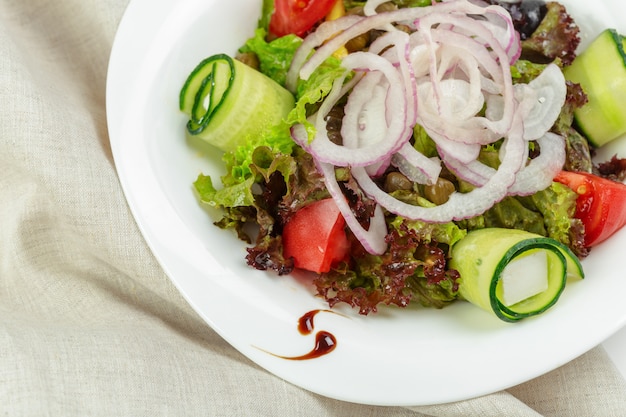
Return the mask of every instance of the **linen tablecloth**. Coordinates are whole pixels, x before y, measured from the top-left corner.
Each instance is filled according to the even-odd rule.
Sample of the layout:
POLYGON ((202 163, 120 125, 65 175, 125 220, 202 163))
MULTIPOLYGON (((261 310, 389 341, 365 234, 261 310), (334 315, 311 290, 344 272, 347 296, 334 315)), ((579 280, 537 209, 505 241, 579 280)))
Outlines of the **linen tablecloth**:
POLYGON ((105 110, 105 88, 108 59, 116 30, 128 0, 0 0, 0 416, 483 416, 626 416, 626 383, 600 347, 546 375, 506 391, 459 403, 417 408, 379 407, 351 404, 318 396, 292 385, 259 368, 222 340, 186 303, 154 259, 131 216, 119 183, 109 143, 105 110))

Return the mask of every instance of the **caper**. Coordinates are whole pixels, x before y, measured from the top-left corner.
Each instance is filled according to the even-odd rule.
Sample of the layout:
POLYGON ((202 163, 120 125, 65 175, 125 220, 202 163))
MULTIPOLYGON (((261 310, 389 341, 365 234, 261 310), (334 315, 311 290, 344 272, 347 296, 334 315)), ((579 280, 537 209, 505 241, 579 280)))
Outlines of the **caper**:
POLYGON ((386 176, 384 186, 385 191, 389 193, 400 190, 413 190, 413 183, 405 176, 399 172, 391 172, 386 176))
POLYGON ((412 29, 407 25, 402 24, 398 24, 394 26, 396 27, 395 28, 408 34, 410 34, 412 33, 412 29))
POLYGON ((370 39, 369 32, 365 32, 360 35, 353 38, 347 42, 346 42, 345 46, 348 52, 354 52, 364 50, 368 46, 370 39))
POLYGON ((363 6, 357 5, 346 10, 346 14, 349 15, 358 15, 363 16, 364 14, 363 10, 363 6))
POLYGON ((378 13, 382 13, 387 12, 394 11, 398 9, 397 5, 390 1, 389 1, 379 5, 376 9, 377 14, 378 13))
POLYGON ((428 200, 437 205, 443 204, 448 201, 449 198, 452 193, 455 192, 455 188, 454 184, 450 181, 443 178, 439 178, 435 184, 429 185, 424 186, 424 195, 428 200))
POLYGON ((236 59, 252 68, 256 69, 258 70, 260 66, 260 62, 258 57, 256 53, 252 52, 248 52, 244 53, 239 53, 236 57, 236 59))

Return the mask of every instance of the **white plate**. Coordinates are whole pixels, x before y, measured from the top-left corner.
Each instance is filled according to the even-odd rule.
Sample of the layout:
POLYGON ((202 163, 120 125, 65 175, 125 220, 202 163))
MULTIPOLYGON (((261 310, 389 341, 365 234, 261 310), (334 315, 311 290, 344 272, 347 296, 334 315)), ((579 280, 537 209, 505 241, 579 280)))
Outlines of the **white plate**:
MULTIPOLYGON (((210 215, 198 205, 191 187, 199 172, 220 176, 219 157, 184 138, 185 117, 177 111, 178 91, 189 72, 201 59, 218 52, 233 53, 254 31, 261 0, 132 0, 124 16, 112 49, 107 86, 107 106, 110 138, 118 172, 131 209, 151 249, 175 285, 207 323, 239 351, 275 375, 320 395, 353 402, 382 405, 423 405, 461 400, 486 394, 527 381, 568 362, 603 341, 626 323, 623 301, 626 285, 623 271, 616 267, 626 245, 626 229, 593 251, 584 264, 588 279, 569 286, 555 307, 542 316, 515 324, 504 323, 462 301, 442 310, 381 308, 378 314, 365 317, 344 308, 337 309, 341 314, 319 313, 314 328, 330 332, 338 339, 335 351, 316 359, 293 361, 271 355, 297 356, 311 351, 315 337, 298 333, 297 320, 308 311, 327 308, 323 301, 315 297, 306 281, 292 276, 278 277, 246 267, 244 245, 229 231, 223 231, 212 225, 218 214, 210 215)), ((606 25, 626 31, 623 20, 620 27, 609 10, 618 10, 618 0, 604 0, 589 8, 585 0, 567 1, 585 34, 584 45, 606 25)))

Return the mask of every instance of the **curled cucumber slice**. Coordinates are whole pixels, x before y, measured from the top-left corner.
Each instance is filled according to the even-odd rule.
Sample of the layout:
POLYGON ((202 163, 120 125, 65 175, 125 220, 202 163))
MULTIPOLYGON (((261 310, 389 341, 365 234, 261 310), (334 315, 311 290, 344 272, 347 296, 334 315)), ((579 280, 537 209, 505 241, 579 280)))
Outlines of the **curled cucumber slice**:
POLYGON ((556 303, 565 287, 567 279, 580 279, 584 277, 581 264, 578 259, 567 247, 556 240, 520 230, 497 228, 487 228, 470 232, 453 246, 450 267, 457 270, 461 274, 459 291, 462 298, 481 308, 494 314, 503 321, 512 322, 544 312, 556 303))
POLYGON ((273 80, 260 72, 224 54, 218 54, 201 61, 187 78, 180 92, 179 101, 180 110, 189 116, 187 130, 189 134, 201 138, 216 147, 226 152, 233 151, 252 137, 260 134, 266 129, 279 124, 294 106, 294 98, 292 94, 273 80))
POLYGON ((582 53, 578 55, 570 66, 564 69, 564 74, 567 79, 581 85, 588 98, 588 102, 582 107, 575 110, 575 117, 579 127, 593 146, 599 147, 626 134, 626 37, 622 36, 614 29, 605 29, 582 53))

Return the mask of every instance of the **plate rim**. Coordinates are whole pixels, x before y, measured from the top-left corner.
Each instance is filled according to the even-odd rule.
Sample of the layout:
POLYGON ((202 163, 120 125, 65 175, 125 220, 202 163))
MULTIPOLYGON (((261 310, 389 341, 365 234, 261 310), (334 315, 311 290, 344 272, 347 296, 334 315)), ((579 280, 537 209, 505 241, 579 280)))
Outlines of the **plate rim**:
MULTIPOLYGON (((162 31, 164 22, 172 20, 171 12, 177 3, 180 8, 182 3, 175 0, 165 0, 157 3, 158 7, 148 0, 131 0, 121 21, 113 44, 107 75, 106 95, 107 121, 113 155, 124 193, 132 213, 145 240, 169 278, 186 300, 208 325, 240 352, 267 370, 296 385, 330 398, 373 405, 429 405, 472 398, 512 386, 541 375, 566 363, 597 345, 626 325, 626 314, 593 339, 570 351, 540 371, 527 372, 515 378, 508 378, 505 384, 493 384, 456 396, 441 396, 431 399, 405 397, 388 399, 378 398, 366 398, 355 393, 341 393, 333 392, 322 384, 313 384, 294 375, 282 365, 275 365, 276 361, 251 343, 246 343, 233 336, 228 326, 232 321, 217 320, 205 311, 192 292, 196 289, 195 284, 177 278, 181 265, 172 265, 171 257, 178 257, 177 262, 189 262, 189 257, 202 252, 203 242, 198 240, 197 252, 181 254, 176 248, 158 241, 166 233, 171 233, 175 227, 186 227, 185 223, 174 209, 168 208, 168 218, 176 220, 171 226, 159 225, 166 229, 155 232, 154 217, 154 212, 143 210, 141 198, 137 197, 136 185, 140 180, 153 183, 146 173, 138 174, 128 162, 128 152, 141 152, 140 144, 129 145, 121 140, 127 130, 131 129, 133 121, 123 114, 122 108, 137 112, 145 98, 135 96, 147 93, 145 80, 138 89, 134 84, 141 74, 134 73, 121 77, 122 68, 141 68, 146 59, 141 53, 150 42, 152 31, 162 31), (149 15, 154 19, 148 27, 138 31, 136 18, 149 15), (130 45, 132 53, 128 50, 127 36, 132 31, 135 42, 130 45), (142 13, 147 4, 153 13, 142 13), (123 104, 130 95, 130 104, 123 104), (129 179, 133 175, 142 177, 129 179)), ((291 320, 299 314, 288 310, 289 320, 282 318, 277 328, 294 325, 291 320)), ((201 2, 194 0, 187 0, 184 4, 188 7, 202 5, 207 8, 218 1, 201 2)), ((218 274, 227 275, 234 272, 228 268, 221 268, 218 274)), ((299 373, 311 367, 307 364, 297 366, 299 373)), ((328 326, 336 325, 342 318, 334 317, 334 321, 330 320, 328 326)), ((142 162, 149 164, 140 166, 150 172, 150 160, 142 162)), ((163 204, 169 203, 165 195, 157 201, 163 204)), ((219 305, 227 312, 231 306, 219 305)), ((254 0, 238 0, 251 4, 254 0)), ((213 297, 210 302, 220 303, 213 297)), ((313 303, 310 309, 320 305, 313 303)), ((521 329, 527 324, 519 323, 521 329)), ((626 235, 621 233, 621 242, 626 235)), ((355 320, 360 326, 362 320, 355 320)), ((282 311, 272 311, 273 315, 282 311)), ((233 289, 223 289, 227 292, 233 289)))

